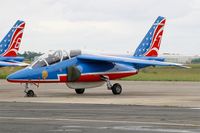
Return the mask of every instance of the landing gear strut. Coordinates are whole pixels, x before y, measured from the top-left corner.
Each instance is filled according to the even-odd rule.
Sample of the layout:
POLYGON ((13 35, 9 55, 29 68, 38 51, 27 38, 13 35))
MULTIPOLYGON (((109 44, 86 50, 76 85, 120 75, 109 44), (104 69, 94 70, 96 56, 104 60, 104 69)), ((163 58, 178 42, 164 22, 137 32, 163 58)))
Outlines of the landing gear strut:
POLYGON ((33 90, 32 91, 29 87, 29 83, 25 83, 25 88, 24 92, 25 92, 27 97, 36 97, 36 95, 33 90))
POLYGON ((102 81, 103 79, 106 83, 108 89, 111 90, 113 91, 111 92, 115 95, 117 95, 121 94, 122 90, 122 88, 120 84, 118 83, 116 83, 112 85, 109 79, 109 77, 102 76, 101 79, 102 77, 102 81))

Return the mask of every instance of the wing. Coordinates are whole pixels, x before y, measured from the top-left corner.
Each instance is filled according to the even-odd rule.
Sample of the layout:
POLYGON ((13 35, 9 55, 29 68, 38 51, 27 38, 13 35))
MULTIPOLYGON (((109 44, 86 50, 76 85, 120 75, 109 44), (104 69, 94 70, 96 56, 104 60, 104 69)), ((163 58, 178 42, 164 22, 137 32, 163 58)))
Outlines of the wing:
POLYGON ((28 63, 20 62, 10 62, 0 61, 0 67, 4 67, 11 66, 9 67, 14 66, 22 66, 22 67, 30 65, 28 63))
POLYGON ((108 62, 121 63, 128 63, 136 65, 140 65, 157 66, 176 66, 186 68, 190 68, 181 64, 176 63, 164 62, 152 60, 137 59, 133 58, 121 57, 112 56, 102 55, 95 55, 83 54, 78 56, 77 55, 77 59, 81 60, 94 61, 104 61, 108 62))

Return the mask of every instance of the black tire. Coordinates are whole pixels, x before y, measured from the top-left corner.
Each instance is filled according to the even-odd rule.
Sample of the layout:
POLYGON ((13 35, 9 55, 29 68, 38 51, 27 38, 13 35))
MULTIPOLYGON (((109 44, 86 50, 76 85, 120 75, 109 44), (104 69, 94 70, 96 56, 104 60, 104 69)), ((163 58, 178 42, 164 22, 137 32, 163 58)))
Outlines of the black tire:
POLYGON ((34 97, 35 95, 34 91, 32 90, 28 90, 27 95, 27 97, 34 97))
POLYGON ((122 90, 122 88, 120 84, 119 83, 115 83, 111 88, 112 92, 114 95, 118 95, 121 94, 122 90))
POLYGON ((85 90, 86 89, 75 89, 76 94, 83 94, 85 90))

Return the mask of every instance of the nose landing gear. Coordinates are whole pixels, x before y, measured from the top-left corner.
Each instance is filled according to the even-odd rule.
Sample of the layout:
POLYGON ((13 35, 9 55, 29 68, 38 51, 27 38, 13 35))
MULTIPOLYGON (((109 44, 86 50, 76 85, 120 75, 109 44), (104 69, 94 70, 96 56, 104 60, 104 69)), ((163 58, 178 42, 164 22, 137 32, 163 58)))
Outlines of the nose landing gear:
MULTIPOLYGON (((25 84, 25 90, 23 91, 27 94, 24 96, 29 97, 36 97, 37 96, 32 89, 30 89, 30 83, 26 83, 25 84)), ((38 85, 34 84, 31 83, 31 85, 34 85, 38 87, 38 85)))
POLYGON ((33 90, 29 90, 26 92, 26 96, 29 97, 34 97, 35 95, 34 91, 33 90))

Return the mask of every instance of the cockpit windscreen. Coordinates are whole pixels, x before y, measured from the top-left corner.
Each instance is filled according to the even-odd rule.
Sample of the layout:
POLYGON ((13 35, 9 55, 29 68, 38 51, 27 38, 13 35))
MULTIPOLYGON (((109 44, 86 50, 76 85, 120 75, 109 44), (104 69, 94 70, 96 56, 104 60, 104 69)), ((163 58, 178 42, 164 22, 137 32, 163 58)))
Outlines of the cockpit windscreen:
POLYGON ((52 50, 50 51, 46 54, 44 54, 37 58, 38 59, 34 61, 30 66, 33 68, 43 67, 46 66, 54 64, 60 62, 60 61, 69 59, 68 53, 67 52, 63 50, 59 50, 55 51, 52 50))

